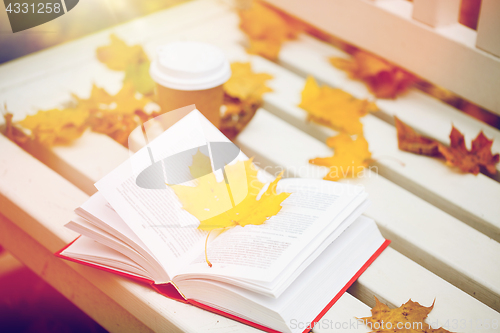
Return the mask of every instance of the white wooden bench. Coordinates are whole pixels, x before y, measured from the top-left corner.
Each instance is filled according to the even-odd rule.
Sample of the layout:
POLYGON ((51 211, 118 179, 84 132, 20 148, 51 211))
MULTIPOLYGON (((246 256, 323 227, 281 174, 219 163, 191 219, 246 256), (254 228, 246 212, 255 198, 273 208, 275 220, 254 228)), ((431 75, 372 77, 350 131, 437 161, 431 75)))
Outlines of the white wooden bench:
MULTIPOLYGON (((397 99, 376 101, 382 111, 364 118, 365 133, 374 157, 392 156, 406 165, 381 158, 375 163, 379 173, 371 172, 368 177, 350 181, 364 185, 374 203, 365 214, 376 220, 383 234, 393 242, 327 314, 325 318, 337 322, 348 322, 355 317, 368 316, 375 297, 392 306, 399 306, 410 298, 427 306, 437 299, 428 321, 442 323, 465 319, 468 326, 460 332, 484 331, 485 320, 500 320, 500 185, 497 180, 483 176, 458 174, 440 161, 399 151, 391 115, 397 116, 425 134, 445 142, 453 122, 471 140, 482 129, 488 137, 495 139, 494 152, 500 151, 500 132, 416 90, 412 90, 406 95, 397 99)), ((152 57, 157 46, 170 40, 185 39, 209 41, 223 48, 232 60, 251 60, 254 70, 271 73, 275 78, 268 83, 275 90, 265 95, 263 107, 237 139, 238 146, 264 166, 284 168, 290 177, 322 177, 325 170, 307 163, 310 158, 332 154, 323 139, 335 133, 329 128, 306 122, 306 113, 297 106, 306 75, 314 75, 319 82, 338 87, 358 97, 368 97, 370 92, 327 63, 327 56, 348 56, 342 51, 306 35, 284 44, 278 62, 274 63, 257 56, 249 56, 244 51, 245 36, 238 29, 239 19, 229 4, 215 0, 196 0, 0 66, 0 102, 5 102, 18 120, 40 108, 51 108, 67 101, 70 91, 82 96, 89 95, 92 81, 114 93, 121 86, 122 74, 109 71, 95 59, 95 47, 106 44, 112 31, 131 44, 140 43, 152 57)), ((57 259, 53 253, 77 236, 62 226, 74 215, 72 211, 94 192, 93 183, 128 157, 128 151, 105 135, 87 132, 70 147, 31 147, 30 155, 0 134, 0 244, 108 330, 113 331, 213 331, 217 332, 256 331, 252 328, 196 308, 167 299, 147 287, 108 273, 57 259)), ((401 7, 399 0, 383 1, 353 0, 363 6, 390 8, 391 3, 401 7)), ((498 63, 498 58, 482 51, 471 51, 498 63)), ((277 0, 272 3, 294 10, 298 3, 282 4, 277 0)), ((483 100, 485 105, 492 102, 490 96, 483 100)), ((359 332, 369 331, 360 327, 359 332)))

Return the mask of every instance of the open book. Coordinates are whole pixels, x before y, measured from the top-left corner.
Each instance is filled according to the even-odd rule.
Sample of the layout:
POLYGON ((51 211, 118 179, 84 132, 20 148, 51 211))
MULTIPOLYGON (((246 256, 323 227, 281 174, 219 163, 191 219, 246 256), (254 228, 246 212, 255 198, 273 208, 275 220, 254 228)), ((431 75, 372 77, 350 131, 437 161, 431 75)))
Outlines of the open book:
MULTIPOLYGON (((66 226, 82 235, 58 253, 60 257, 107 270, 150 283, 159 292, 168 297, 195 305, 270 332, 303 332, 305 326, 295 324, 318 321, 342 294, 387 246, 389 242, 382 237, 373 220, 360 216, 369 203, 363 187, 320 180, 302 179, 281 179, 276 190, 292 193, 282 204, 280 212, 261 225, 237 226, 219 234, 214 232, 209 238, 207 251, 212 267, 205 262, 205 243, 208 232, 197 229, 200 221, 185 210, 174 192, 169 186, 161 187, 150 182, 145 186, 139 182, 141 172, 159 161, 174 161, 167 158, 185 151, 196 152, 192 148, 208 145, 212 155, 216 150, 212 143, 230 141, 221 133, 195 109, 175 123, 96 184, 99 191, 76 210, 77 216, 66 226)), ((179 167, 173 176, 168 170, 171 166, 162 165, 158 170, 169 184, 184 171, 179 167)), ((263 182, 273 178, 261 169, 259 176, 263 182)), ((239 149, 233 162, 248 159, 239 149)), ((212 169, 220 181, 225 181, 222 170, 212 169)))

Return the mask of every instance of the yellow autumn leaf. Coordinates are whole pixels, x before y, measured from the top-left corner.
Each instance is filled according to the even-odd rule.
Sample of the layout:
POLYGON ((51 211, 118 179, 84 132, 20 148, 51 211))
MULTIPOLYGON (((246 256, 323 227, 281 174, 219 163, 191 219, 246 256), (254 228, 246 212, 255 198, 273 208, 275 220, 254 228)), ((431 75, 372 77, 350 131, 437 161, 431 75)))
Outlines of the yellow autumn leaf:
POLYGON ((428 307, 423 306, 416 302, 409 300, 398 308, 391 309, 386 305, 382 303, 375 297, 376 305, 371 310, 373 316, 360 318, 371 331, 371 332, 390 333, 398 333, 402 332, 409 333, 452 333, 444 328, 434 328, 429 324, 424 321, 433 308, 434 303, 428 307))
POLYGON ((99 61, 103 63, 110 69, 120 71, 125 71, 124 82, 129 82, 134 86, 135 90, 145 95, 153 94, 155 84, 149 74, 150 61, 143 49, 140 45, 129 46, 122 40, 112 33, 110 36, 111 41, 109 45, 99 47, 96 51, 96 55, 99 61))
POLYGON ((144 62, 149 62, 148 58, 143 49, 140 45, 129 46, 122 40, 112 33, 110 36, 110 44, 103 46, 97 48, 96 53, 98 60, 106 65, 109 69, 120 71, 125 71, 130 64, 136 64, 144 62))
POLYGON ((369 113, 377 110, 376 104, 367 100, 361 100, 356 98, 344 91, 326 86, 320 87, 316 82, 313 77, 308 77, 304 88, 302 92, 302 99, 299 106, 308 112, 309 118, 314 121, 327 125, 337 130, 351 134, 363 134, 363 127, 360 118, 369 113))
POLYGON ((335 181, 343 178, 352 177, 356 177, 359 173, 363 172, 363 169, 368 166, 369 161, 371 157, 371 153, 369 150, 368 143, 362 134, 358 135, 354 140, 347 133, 342 133, 336 136, 328 138, 326 143, 330 147, 334 149, 334 155, 330 157, 316 158, 309 161, 312 164, 329 167, 329 173, 323 178, 326 180, 330 180, 335 181))
POLYGON ((116 112, 122 114, 132 114, 137 110, 143 110, 146 105, 152 101, 141 94, 138 94, 134 86, 131 82, 125 82, 120 90, 114 95, 109 94, 105 89, 99 87, 94 84, 92 88, 90 96, 86 99, 73 95, 77 102, 79 107, 86 109, 93 113, 106 111, 111 112, 116 112))
MULTIPOLYGON (((244 226, 250 224, 263 224, 272 216, 276 215, 281 209, 281 203, 291 194, 287 193, 276 193, 276 186, 281 176, 276 178, 257 201, 257 196, 265 184, 261 183, 257 177, 257 171, 251 160, 240 161, 232 165, 227 165, 225 169, 228 185, 225 181, 217 182, 214 172, 198 178, 196 187, 180 185, 171 186, 182 204, 184 209, 200 220, 199 229, 210 231, 214 229, 230 227, 238 225, 244 226)), ((197 152, 193 160, 198 164, 206 164, 207 157, 200 156, 201 152, 197 152)), ((194 175, 198 167, 196 167, 190 171, 194 175)))
POLYGON ((141 94, 137 94, 137 92, 134 86, 131 82, 125 81, 120 91, 115 95, 113 101, 117 105, 111 105, 111 109, 119 113, 124 114, 133 114, 137 110, 143 110, 146 105, 152 101, 141 94))
POLYGON ((79 107, 90 111, 99 109, 105 107, 113 102, 113 96, 109 94, 106 90, 94 84, 92 86, 90 97, 87 99, 81 98, 75 94, 72 94, 72 96, 76 101, 79 107))
POLYGON ((275 60, 278 58, 281 47, 281 42, 276 40, 268 39, 260 39, 256 40, 251 38, 249 41, 249 46, 246 51, 250 54, 260 55, 261 56, 271 60, 275 60))
POLYGON ((96 132, 106 134, 122 145, 127 146, 129 134, 144 120, 137 113, 139 110, 145 116, 144 108, 151 100, 138 93, 131 82, 125 82, 119 92, 115 95, 111 95, 105 90, 94 85, 88 99, 84 99, 74 96, 80 108, 90 111, 89 124, 92 130, 96 132))
POLYGON ((150 62, 149 61, 145 62, 135 63, 128 65, 125 71, 125 75, 124 82, 131 82, 134 87, 136 91, 144 95, 150 95, 154 93, 155 82, 154 82, 149 73, 150 62))
POLYGON ((223 114, 220 125, 220 129, 229 139, 234 139, 239 132, 246 126, 253 117, 257 110, 262 104, 262 94, 273 90, 266 85, 267 81, 274 77, 266 73, 256 73, 253 71, 250 63, 235 62, 231 64, 232 76, 223 86, 224 91, 223 114))
POLYGON ((241 62, 235 62, 231 64, 232 74, 230 78, 223 86, 225 93, 232 97, 244 100, 252 99, 257 100, 261 99, 264 93, 272 91, 266 84, 267 81, 273 78, 270 74, 264 73, 257 73, 253 72, 250 62, 243 63, 241 62))
POLYGON ((56 144, 68 144, 81 135, 87 127, 87 122, 89 114, 87 110, 80 108, 68 108, 64 109, 53 109, 45 111, 39 111, 33 115, 29 115, 17 124, 24 128, 30 130, 34 139, 44 145, 50 146, 56 144))
POLYGON ((299 32, 303 29, 301 24, 295 20, 280 14, 274 10, 258 2, 253 2, 252 7, 248 9, 240 10, 238 13, 240 17, 240 29, 245 32, 249 38, 250 42, 250 46, 247 50, 249 53, 258 54, 273 60, 277 59, 282 42, 296 38, 299 32))

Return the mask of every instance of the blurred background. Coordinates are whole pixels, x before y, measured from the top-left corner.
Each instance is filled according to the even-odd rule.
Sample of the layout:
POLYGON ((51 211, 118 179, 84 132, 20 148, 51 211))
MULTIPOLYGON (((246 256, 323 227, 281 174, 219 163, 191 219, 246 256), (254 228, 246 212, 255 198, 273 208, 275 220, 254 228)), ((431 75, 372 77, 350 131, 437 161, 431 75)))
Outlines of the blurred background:
MULTIPOLYGON (((170 7, 189 0, 80 0, 77 6, 77 10, 72 10, 57 19, 27 30, 13 34, 5 10, 0 11, 0 64, 31 53, 62 43, 73 40, 97 31, 170 7)), ((476 29, 481 0, 462 0, 460 23, 472 28, 476 29)))
POLYGON ((87 35, 110 27, 175 5, 188 0, 80 0, 74 10, 69 11, 65 15, 36 27, 16 33, 12 33, 4 3, 0 5, 1 10, 0 15, 0 64, 37 51, 87 35))

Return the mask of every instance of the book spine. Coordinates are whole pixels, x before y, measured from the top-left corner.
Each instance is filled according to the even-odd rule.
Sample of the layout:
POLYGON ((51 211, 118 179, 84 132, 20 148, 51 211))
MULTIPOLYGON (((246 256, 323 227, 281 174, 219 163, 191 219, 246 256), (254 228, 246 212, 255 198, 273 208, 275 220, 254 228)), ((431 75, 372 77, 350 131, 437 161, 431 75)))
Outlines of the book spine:
MULTIPOLYGON (((389 245, 391 241, 386 239, 384 242, 377 250, 369 259, 339 292, 316 317, 311 323, 311 327, 314 327, 326 313, 338 300, 347 290, 361 275, 373 262, 389 245)), ((309 332, 311 330, 306 328, 303 333, 309 332)))

